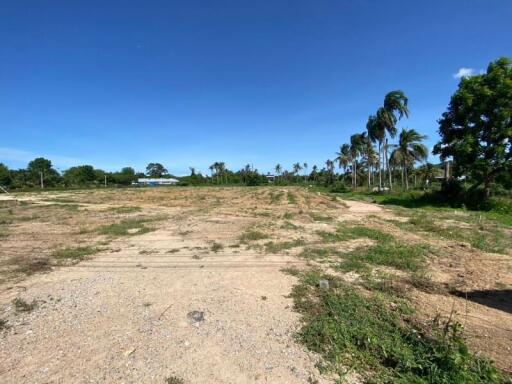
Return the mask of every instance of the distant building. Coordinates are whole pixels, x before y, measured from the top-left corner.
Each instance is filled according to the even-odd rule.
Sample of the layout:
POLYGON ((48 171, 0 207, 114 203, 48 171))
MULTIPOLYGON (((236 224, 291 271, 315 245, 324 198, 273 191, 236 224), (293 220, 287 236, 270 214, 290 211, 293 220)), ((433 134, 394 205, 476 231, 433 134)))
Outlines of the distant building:
POLYGON ((275 180, 275 175, 268 173, 267 173, 266 177, 269 183, 273 183, 275 180))
POLYGON ((136 183, 137 185, 146 186, 150 186, 169 185, 174 185, 180 182, 179 181, 179 180, 172 178, 139 178, 136 183))

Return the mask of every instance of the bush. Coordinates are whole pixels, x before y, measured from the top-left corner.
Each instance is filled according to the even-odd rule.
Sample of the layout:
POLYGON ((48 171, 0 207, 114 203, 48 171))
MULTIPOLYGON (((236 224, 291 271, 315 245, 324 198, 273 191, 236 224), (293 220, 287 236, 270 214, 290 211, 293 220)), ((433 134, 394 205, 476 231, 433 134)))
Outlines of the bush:
POLYGON ((345 184, 345 183, 337 181, 334 185, 332 185, 329 191, 332 193, 343 193, 347 192, 347 188, 345 184))

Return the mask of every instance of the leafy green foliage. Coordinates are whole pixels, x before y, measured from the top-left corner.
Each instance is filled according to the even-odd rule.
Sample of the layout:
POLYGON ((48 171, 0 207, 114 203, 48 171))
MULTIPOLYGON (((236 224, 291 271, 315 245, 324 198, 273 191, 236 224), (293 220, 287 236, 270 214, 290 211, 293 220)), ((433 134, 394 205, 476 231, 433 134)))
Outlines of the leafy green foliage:
POLYGON ((481 75, 463 78, 460 83, 458 89, 452 97, 447 111, 443 115, 439 122, 439 133, 442 139, 434 148, 434 153, 440 155, 442 159, 453 158, 455 176, 470 174, 476 182, 475 187, 484 183, 487 198, 490 194, 491 183, 498 175, 512 172, 512 65, 510 59, 503 57, 489 64, 487 72, 481 75))

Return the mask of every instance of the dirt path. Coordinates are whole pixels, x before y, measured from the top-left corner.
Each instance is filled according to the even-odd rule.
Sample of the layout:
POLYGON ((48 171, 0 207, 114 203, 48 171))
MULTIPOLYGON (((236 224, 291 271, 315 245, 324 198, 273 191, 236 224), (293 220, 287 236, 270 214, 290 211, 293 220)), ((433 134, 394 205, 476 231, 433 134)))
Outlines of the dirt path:
MULTIPOLYGON (((18 296, 29 302, 36 299, 38 306, 34 311, 17 315, 10 323, 12 327, 0 341, 0 382, 5 383, 114 383, 163 383, 166 378, 174 375, 184 379, 185 383, 294 383, 325 382, 315 367, 317 357, 295 342, 293 336, 299 326, 298 315, 292 310, 292 300, 287 297, 296 279, 280 271, 284 267, 303 265, 303 261, 289 253, 267 254, 238 246, 237 238, 241 231, 258 221, 244 211, 253 203, 240 203, 213 210, 194 209, 189 212, 178 207, 164 208, 169 217, 157 231, 137 236, 119 238, 110 243, 108 250, 74 266, 62 267, 50 273, 34 276, 0 293, 0 300, 7 312, 12 312, 11 300, 18 296), (190 317, 193 311, 203 312, 204 320, 196 312, 197 321, 190 317), (222 244, 222 249, 213 249, 215 243, 222 244)), ((358 216, 376 212, 369 204, 352 203, 346 214, 358 216)))

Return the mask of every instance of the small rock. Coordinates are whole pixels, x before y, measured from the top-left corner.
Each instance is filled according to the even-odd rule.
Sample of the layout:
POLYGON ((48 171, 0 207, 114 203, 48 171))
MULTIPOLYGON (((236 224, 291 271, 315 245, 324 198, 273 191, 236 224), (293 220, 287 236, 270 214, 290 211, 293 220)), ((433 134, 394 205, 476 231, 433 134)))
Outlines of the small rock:
POLYGON ((320 280, 319 281, 319 285, 320 289, 329 289, 329 281, 324 279, 320 280))
POLYGON ((200 311, 194 311, 196 310, 192 311, 187 314, 187 318, 191 324, 195 324, 204 321, 204 312, 200 311))

